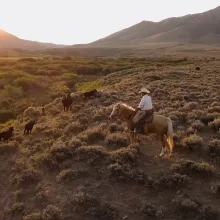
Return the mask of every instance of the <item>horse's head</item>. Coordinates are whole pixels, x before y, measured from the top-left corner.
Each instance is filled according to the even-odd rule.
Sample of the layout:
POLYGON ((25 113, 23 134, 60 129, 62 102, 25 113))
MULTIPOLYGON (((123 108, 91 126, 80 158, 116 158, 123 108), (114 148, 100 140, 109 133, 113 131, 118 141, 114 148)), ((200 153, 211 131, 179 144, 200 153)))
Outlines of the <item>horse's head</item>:
POLYGON ((121 112, 121 104, 119 103, 117 103, 114 107, 110 115, 110 118, 112 118, 116 116, 119 116, 121 112))
POLYGON ((135 111, 132 107, 128 106, 125 104, 121 103, 117 103, 114 107, 111 113, 110 118, 112 118, 116 116, 119 117, 123 118, 127 120, 129 120, 131 117, 132 116, 134 115, 135 111))
POLYGON ((11 128, 10 126, 8 130, 11 132, 15 131, 14 130, 14 129, 11 125, 11 128))

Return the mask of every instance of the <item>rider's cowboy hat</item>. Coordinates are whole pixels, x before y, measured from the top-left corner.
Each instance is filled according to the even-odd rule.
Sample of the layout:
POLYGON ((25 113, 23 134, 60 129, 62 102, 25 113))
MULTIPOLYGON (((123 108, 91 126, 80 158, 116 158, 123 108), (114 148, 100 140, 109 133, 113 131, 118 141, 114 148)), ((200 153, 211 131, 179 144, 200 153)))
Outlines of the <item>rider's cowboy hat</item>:
POLYGON ((150 92, 148 89, 144 88, 142 88, 139 93, 145 93, 149 94, 150 92))

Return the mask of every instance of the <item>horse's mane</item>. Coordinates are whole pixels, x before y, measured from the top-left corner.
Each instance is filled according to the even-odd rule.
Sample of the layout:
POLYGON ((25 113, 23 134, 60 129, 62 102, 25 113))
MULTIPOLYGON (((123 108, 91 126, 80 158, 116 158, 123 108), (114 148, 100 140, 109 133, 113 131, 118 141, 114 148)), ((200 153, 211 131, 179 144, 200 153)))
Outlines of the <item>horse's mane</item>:
POLYGON ((124 103, 117 103, 123 106, 128 109, 135 111, 136 110, 132 107, 124 103))

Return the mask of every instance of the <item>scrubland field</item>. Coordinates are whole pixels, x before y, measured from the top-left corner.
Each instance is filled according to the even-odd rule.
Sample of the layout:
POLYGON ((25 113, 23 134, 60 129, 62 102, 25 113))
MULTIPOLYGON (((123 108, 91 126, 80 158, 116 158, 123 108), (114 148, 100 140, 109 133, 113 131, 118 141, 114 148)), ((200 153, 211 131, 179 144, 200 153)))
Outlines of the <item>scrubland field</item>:
POLYGON ((16 131, 9 142, 0 142, 0 219, 11 220, 115 220, 123 219, 134 220, 154 219, 177 220, 193 219, 200 220, 220 220, 220 92, 220 59, 212 56, 188 57, 114 58, 83 58, 55 56, 0 58, 0 126, 1 132, 12 125, 16 131), (139 89, 143 86, 147 86, 151 92, 156 113, 172 118, 175 133, 174 138, 175 143, 174 154, 171 158, 158 158, 161 147, 153 135, 139 136, 138 145, 130 145, 129 138, 125 122, 118 120, 110 120, 109 116, 115 103, 121 101, 132 106, 136 107, 140 100, 139 89), (63 112, 61 99, 66 92, 87 91, 95 88, 100 91, 99 96, 86 101, 79 99, 73 101, 71 112, 63 112), (23 135, 24 125, 33 118, 38 118, 32 134, 27 136, 23 135), (41 107, 45 107, 45 115, 41 111, 41 107))

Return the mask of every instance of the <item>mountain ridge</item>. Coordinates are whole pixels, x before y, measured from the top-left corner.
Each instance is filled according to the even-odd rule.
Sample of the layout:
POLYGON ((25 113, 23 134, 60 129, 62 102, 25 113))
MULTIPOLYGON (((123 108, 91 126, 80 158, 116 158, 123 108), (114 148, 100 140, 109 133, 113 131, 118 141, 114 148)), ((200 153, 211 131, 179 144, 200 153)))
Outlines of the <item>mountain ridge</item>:
POLYGON ((168 18, 158 22, 148 21, 142 21, 130 27, 124 29, 120 31, 114 33, 106 37, 93 42, 86 45, 91 46, 108 46, 131 45, 139 45, 144 43, 161 42, 177 42, 200 43, 211 44, 220 43, 220 6, 216 8, 202 13, 185 15, 186 16, 168 18))
POLYGON ((9 33, 0 28, 0 50, 1 48, 12 49, 17 49, 36 50, 40 50, 52 48, 61 48, 65 46, 51 43, 45 43, 34 41, 21 39, 16 36, 9 33))

